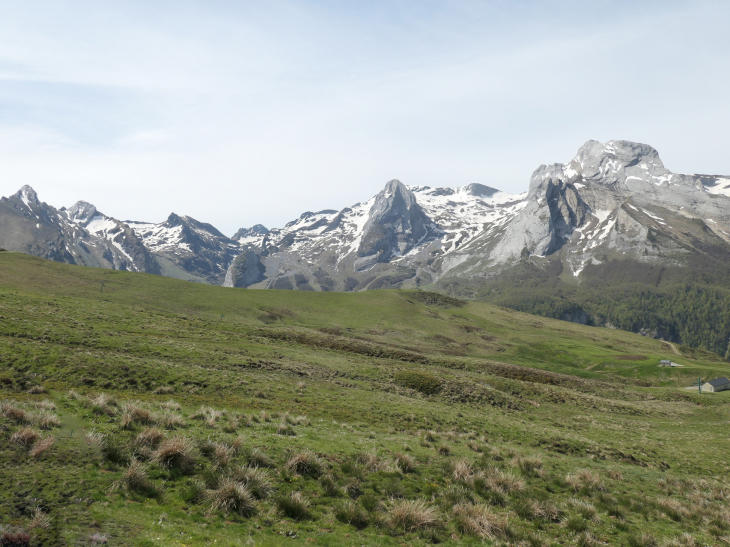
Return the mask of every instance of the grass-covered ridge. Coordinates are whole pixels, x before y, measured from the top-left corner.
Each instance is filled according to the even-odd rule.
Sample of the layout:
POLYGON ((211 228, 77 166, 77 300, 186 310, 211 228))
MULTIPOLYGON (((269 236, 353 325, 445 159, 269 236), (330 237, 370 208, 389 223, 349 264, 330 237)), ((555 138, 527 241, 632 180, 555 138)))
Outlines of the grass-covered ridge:
POLYGON ((713 354, 677 355, 669 345, 623 332, 581 326, 410 291, 386 291, 351 294, 227 289, 151 276, 69 266, 13 253, 0 253, 0 385, 2 389, 0 522, 9 536, 29 533, 38 544, 191 545, 274 545, 298 542, 322 545, 480 544, 484 541, 531 545, 570 544, 678 545, 719 544, 730 535, 730 514, 727 510, 727 393, 698 395, 682 386, 729 373, 727 363, 713 354), (686 365, 680 369, 657 368, 660 357, 686 365))

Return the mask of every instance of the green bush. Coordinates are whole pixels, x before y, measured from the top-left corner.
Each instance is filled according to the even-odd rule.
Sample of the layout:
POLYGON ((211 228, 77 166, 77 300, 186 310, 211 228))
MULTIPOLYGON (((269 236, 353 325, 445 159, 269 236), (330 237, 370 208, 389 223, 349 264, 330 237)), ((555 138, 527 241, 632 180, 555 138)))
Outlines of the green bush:
POLYGON ((395 373, 395 380, 398 384, 408 388, 413 389, 425 394, 431 395, 440 392, 442 384, 440 380, 434 376, 423 372, 407 370, 403 370, 395 373))

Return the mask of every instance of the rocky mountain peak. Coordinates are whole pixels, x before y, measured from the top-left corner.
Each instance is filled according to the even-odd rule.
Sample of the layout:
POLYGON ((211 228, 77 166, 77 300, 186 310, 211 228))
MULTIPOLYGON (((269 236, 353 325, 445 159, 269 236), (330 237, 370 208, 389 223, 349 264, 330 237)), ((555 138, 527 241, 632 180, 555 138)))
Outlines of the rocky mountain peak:
POLYGON ((78 222, 82 222, 90 220, 97 214, 97 210, 94 205, 84 201, 78 201, 66 210, 69 220, 78 222))
POLYGON ((434 224, 418 204, 412 192, 397 179, 388 182, 383 190, 377 195, 371 208, 363 232, 355 263, 356 270, 364 270, 380 262, 388 262, 392 257, 406 254, 431 234, 437 231, 434 224))
POLYGON ((240 228, 232 237, 233 240, 238 240, 245 237, 249 237, 262 236, 268 234, 269 230, 261 224, 257 224, 249 228, 240 228))
POLYGON ((468 185, 464 187, 464 191, 469 195, 486 198, 490 197, 499 192, 499 190, 492 188, 488 186, 476 183, 468 185))
POLYGON ((565 175, 571 180, 580 178, 610 187, 624 184, 633 173, 626 171, 641 171, 658 176, 668 173, 663 164, 656 149, 648 145, 621 140, 615 140, 604 143, 590 140, 579 149, 577 154, 565 170, 565 175))
POLYGON ((40 202, 37 195, 36 191, 32 187, 28 185, 23 185, 19 190, 14 196, 19 199, 27 206, 29 206, 29 204, 40 205, 40 202))

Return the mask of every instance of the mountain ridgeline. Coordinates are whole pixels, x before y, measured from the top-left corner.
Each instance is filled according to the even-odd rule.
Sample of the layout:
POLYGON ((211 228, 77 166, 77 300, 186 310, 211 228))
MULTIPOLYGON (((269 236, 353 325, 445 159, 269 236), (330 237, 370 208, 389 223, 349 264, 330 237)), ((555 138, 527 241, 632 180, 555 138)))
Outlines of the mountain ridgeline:
POLYGON ((104 215, 85 201, 58 210, 42 202, 28 185, 12 196, 0 200, 0 247, 72 264, 150 273, 225 286, 320 291, 357 291, 388 288, 425 288, 454 296, 489 301, 515 309, 586 324, 610 326, 730 356, 730 176, 674 174, 665 168, 653 147, 625 141, 587 142, 569 164, 541 165, 532 175, 528 192, 516 196, 477 183, 458 188, 409 187, 394 179, 370 200, 337 210, 306 212, 282 228, 269 229, 259 224, 228 237, 209 224, 172 213, 164 223, 121 221, 104 215))

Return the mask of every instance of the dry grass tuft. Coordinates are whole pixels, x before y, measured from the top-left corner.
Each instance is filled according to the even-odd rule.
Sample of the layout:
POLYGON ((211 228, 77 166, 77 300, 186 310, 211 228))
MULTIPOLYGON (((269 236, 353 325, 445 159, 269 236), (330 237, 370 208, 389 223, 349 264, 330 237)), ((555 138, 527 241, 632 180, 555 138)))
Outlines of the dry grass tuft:
POLYGON ((364 467, 366 471, 371 472, 375 472, 383 470, 388 467, 387 462, 386 462, 374 453, 362 453, 357 456, 356 461, 364 467))
POLYGON ((442 456, 448 456, 451 454, 451 450, 449 446, 446 444, 442 444, 437 448, 438 453, 442 456))
POLYGON ((472 479, 473 471, 471 463, 466 459, 459 459, 453 463, 452 470, 452 477, 454 481, 461 482, 468 482, 472 479))
MULTIPOLYGON (((697 541, 690 533, 685 533, 673 539, 664 541, 662 544, 663 547, 699 547, 700 544, 697 541)), ((723 542, 728 543, 728 540, 723 542)), ((722 540, 724 538, 718 538, 722 540)))
POLYGON ((50 400, 46 399, 45 400, 34 402, 33 406, 37 409, 47 410, 48 411, 52 411, 56 410, 56 403, 50 400))
POLYGON ((254 467, 271 468, 276 467, 274 463, 271 459, 265 452, 257 448, 255 448, 249 452, 246 458, 249 466, 254 467))
POLYGON ((154 415, 149 410, 142 407, 139 401, 126 403, 122 408, 122 416, 120 424, 123 429, 131 428, 134 424, 151 425, 155 420, 154 415))
POLYGON ((483 539, 495 539, 504 536, 507 528, 507 518, 494 512, 488 505, 460 504, 455 506, 452 510, 457 527, 462 533, 473 535, 483 539))
POLYGON ((351 525, 358 529, 362 529, 368 526, 369 520, 368 513, 356 503, 351 500, 343 500, 334 505, 334 514, 336 519, 342 523, 351 525))
POLYGON ((413 472, 416 467, 416 460, 412 456, 398 452, 395 455, 394 462, 398 469, 405 473, 413 472))
POLYGON ((195 455, 193 443, 190 439, 180 436, 165 440, 153 454, 153 459, 163 467, 168 468, 177 468, 184 472, 190 470, 195 462, 195 455))
POLYGON ((181 409, 181 405, 175 401, 171 399, 167 401, 159 404, 159 407, 163 410, 165 410, 175 412, 179 412, 181 409))
POLYGON ((268 471, 264 469, 255 467, 249 467, 237 466, 231 470, 230 476, 239 482, 245 485, 254 497, 258 499, 264 499, 270 496, 274 488, 268 471))
POLYGON ((583 490, 590 491, 602 491, 606 489, 598 473, 587 469, 579 469, 572 473, 569 473, 566 477, 566 482, 573 487, 576 492, 583 490))
POLYGON ((160 430, 156 428, 147 428, 139 434, 136 438, 136 442, 138 445, 145 446, 153 448, 157 447, 165 438, 165 434, 160 430))
POLYGON ((302 520, 309 517, 309 503, 300 492, 294 492, 290 494, 280 497, 276 500, 276 504, 279 511, 286 516, 295 520, 302 520))
POLYGON ((285 469, 291 472, 301 475, 307 475, 315 477, 319 476, 322 472, 324 468, 324 462, 313 452, 309 450, 304 450, 302 452, 292 455, 286 463, 285 465, 285 469))
POLYGON ((624 479, 623 474, 618 470, 612 469, 608 471, 608 475, 611 480, 616 481, 623 481, 624 479))
POLYGON ((29 529, 39 528, 44 529, 50 529, 52 522, 51 517, 46 513, 39 507, 36 507, 33 512, 32 517, 28 525, 29 529))
POLYGON ((50 436, 36 442, 31 449, 29 453, 31 457, 36 458, 40 457, 42 454, 52 447, 55 442, 55 436, 50 436))
POLYGON ((30 420, 37 425, 40 429, 45 430, 50 430, 55 427, 61 427, 61 422, 58 416, 46 410, 42 410, 37 413, 29 415, 30 420))
POLYGON ((181 415, 171 412, 166 412, 161 418, 160 423, 168 430, 174 430, 185 427, 186 425, 185 419, 181 415))
POLYGON ((130 491, 146 491, 150 489, 150 485, 147 476, 147 466, 137 460, 133 460, 125 471, 122 477, 122 482, 130 491))
POLYGON ((19 424, 23 424, 30 423, 31 421, 27 412, 18 406, 15 406, 9 402, 2 402, 0 405, 0 415, 19 424))
POLYGON ((207 496, 211 504, 211 510, 215 511, 220 510, 226 513, 233 512, 246 516, 252 514, 255 509, 255 502, 253 496, 246 486, 230 477, 224 477, 220 482, 217 489, 209 491, 207 496))
POLYGON ((151 393, 156 394, 170 394, 174 392, 175 388, 171 386, 159 386, 151 393))
POLYGON ((494 490, 503 494, 509 494, 515 492, 521 491, 525 489, 525 482, 511 473, 497 469, 493 469, 487 474, 486 481, 487 485, 494 490))
POLYGON ((594 505, 587 501, 575 498, 570 498, 567 503, 572 508, 585 519, 595 522, 599 522, 600 520, 597 510, 594 505))
POLYGON ((17 431, 10 437, 10 441, 25 447, 29 447, 33 445, 40 437, 39 432, 31 428, 23 427, 17 431))
POLYGON ((48 393, 47 389, 44 386, 40 385, 36 385, 32 387, 28 390, 29 395, 30 394, 44 394, 48 393))
POLYGON ((401 529, 405 532, 429 528, 439 525, 438 514, 435 508, 427 505, 423 500, 396 500, 391 505, 388 516, 391 524, 396 528, 401 529))
POLYGON ((542 459, 538 457, 516 456, 510 462, 512 466, 520 469, 525 475, 532 476, 542 476, 544 475, 542 459))
POLYGON ((219 467, 226 467, 234 457, 235 453, 232 447, 225 443, 221 442, 214 442, 213 445, 213 455, 212 455, 216 465, 219 467))
POLYGON ((104 414, 109 416, 116 415, 118 403, 111 397, 101 392, 97 397, 89 400, 93 412, 100 415, 104 414))

